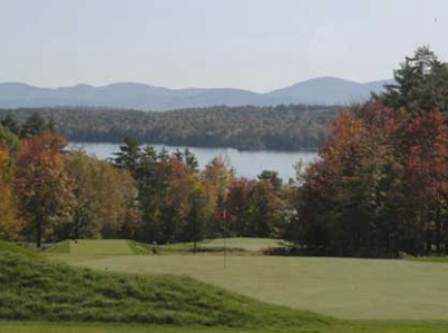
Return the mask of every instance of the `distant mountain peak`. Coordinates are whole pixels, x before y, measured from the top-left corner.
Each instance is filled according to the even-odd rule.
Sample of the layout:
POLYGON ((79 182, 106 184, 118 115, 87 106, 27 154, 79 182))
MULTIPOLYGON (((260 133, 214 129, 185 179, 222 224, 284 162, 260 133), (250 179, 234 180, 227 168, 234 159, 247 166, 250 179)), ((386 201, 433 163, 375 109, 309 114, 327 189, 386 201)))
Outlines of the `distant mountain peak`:
POLYGON ((51 88, 41 88, 19 82, 10 82, 0 83, 0 108, 37 107, 68 106, 83 106, 106 107, 161 111, 184 108, 208 107, 218 105, 236 106, 247 105, 266 106, 284 104, 303 104, 342 105, 367 100, 372 92, 382 92, 384 84, 393 82, 389 80, 362 83, 330 76, 324 76, 301 81, 281 89, 274 90, 263 94, 241 89, 231 88, 200 88, 172 89, 135 82, 119 82, 101 86, 93 86, 86 84, 79 84, 67 87, 51 88))

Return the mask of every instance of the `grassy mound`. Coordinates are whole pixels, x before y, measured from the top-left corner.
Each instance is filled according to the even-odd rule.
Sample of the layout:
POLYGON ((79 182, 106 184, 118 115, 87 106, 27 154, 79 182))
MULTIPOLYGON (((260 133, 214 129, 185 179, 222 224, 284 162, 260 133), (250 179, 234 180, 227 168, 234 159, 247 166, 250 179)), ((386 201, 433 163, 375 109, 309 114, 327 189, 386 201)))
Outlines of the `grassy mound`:
POLYGON ((55 321, 145 323, 187 325, 213 325, 239 327, 311 327, 332 325, 338 321, 306 312, 301 312, 277 306, 268 305, 188 278, 165 275, 157 276, 138 276, 126 274, 96 272, 88 269, 76 269, 63 264, 52 263, 33 253, 7 243, 0 242, 0 319, 13 320, 41 320, 55 321))

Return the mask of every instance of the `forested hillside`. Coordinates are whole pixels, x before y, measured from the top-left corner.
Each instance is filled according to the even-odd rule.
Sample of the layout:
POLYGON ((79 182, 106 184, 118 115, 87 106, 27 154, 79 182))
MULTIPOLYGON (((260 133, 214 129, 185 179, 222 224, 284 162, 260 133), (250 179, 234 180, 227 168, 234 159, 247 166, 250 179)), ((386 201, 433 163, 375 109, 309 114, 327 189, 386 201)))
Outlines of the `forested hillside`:
POLYGON ((57 131, 71 141, 100 142, 121 142, 126 136, 132 136, 143 142, 208 147, 231 147, 243 150, 258 150, 262 149, 283 150, 317 149, 327 138, 329 123, 337 116, 337 107, 293 105, 272 107, 259 107, 249 106, 232 108, 223 106, 199 109, 187 109, 162 113, 95 108, 56 108, 0 110, 0 118, 4 118, 9 115, 21 123, 33 113, 39 113, 44 119, 52 121, 57 131))

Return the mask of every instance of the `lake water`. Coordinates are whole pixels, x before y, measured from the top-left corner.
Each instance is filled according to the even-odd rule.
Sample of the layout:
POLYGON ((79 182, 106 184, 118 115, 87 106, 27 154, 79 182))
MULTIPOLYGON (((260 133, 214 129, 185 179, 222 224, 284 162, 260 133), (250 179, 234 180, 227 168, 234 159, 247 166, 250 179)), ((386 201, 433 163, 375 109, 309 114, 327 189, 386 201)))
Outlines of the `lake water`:
MULTIPOLYGON (((230 148, 206 148, 188 147, 198 160, 201 169, 215 157, 220 156, 227 159, 235 170, 237 176, 251 179, 255 178, 264 170, 270 170, 277 171, 285 181, 295 176, 294 166, 299 160, 306 164, 316 160, 318 153, 301 151, 295 152, 265 151, 240 151, 230 148)), ((69 149, 84 149, 88 154, 93 155, 100 159, 105 159, 113 157, 113 153, 119 151, 119 144, 111 143, 69 143, 69 149)), ((183 150, 185 146, 168 146, 160 144, 150 144, 159 151, 163 148, 172 153, 178 149, 183 150)))

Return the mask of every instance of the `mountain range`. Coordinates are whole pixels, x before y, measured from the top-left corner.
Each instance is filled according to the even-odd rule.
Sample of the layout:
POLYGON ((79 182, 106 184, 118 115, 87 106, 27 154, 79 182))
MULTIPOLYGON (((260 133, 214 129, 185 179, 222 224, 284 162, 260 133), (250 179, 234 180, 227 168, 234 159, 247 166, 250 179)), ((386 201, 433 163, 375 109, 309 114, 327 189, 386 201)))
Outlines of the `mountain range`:
POLYGON ((172 89, 137 83, 118 83, 96 87, 84 84, 67 87, 49 88, 42 88, 22 83, 12 82, 0 83, 0 108, 43 107, 71 106, 76 107, 104 107, 134 109, 141 110, 162 111, 186 108, 206 107, 218 105, 236 106, 247 105, 266 106, 284 104, 333 105, 344 105, 367 100, 372 92, 382 92, 384 84, 389 84, 393 80, 388 80, 363 83, 332 77, 319 77, 294 84, 284 88, 265 93, 258 93, 247 90, 228 88, 198 88, 172 89))

